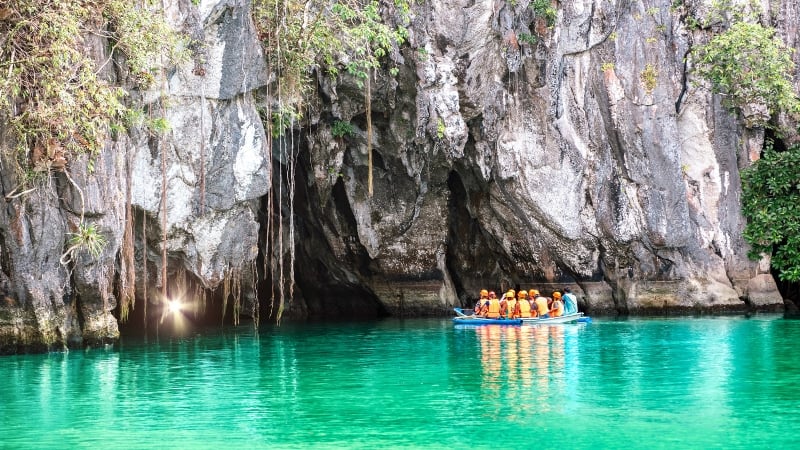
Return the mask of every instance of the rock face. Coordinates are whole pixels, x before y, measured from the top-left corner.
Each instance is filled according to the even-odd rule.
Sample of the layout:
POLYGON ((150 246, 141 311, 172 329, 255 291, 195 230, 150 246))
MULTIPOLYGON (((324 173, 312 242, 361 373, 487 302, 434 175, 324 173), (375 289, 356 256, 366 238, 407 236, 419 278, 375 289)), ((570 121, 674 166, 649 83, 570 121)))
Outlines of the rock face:
MULTIPOLYGON (((741 190, 739 171, 759 156, 764 130, 748 130, 705 89, 694 87, 685 59, 692 47, 708 40, 708 30, 688 30, 685 18, 711 15, 712 4, 699 2, 681 4, 632 2, 621 4, 597 1, 559 3, 556 23, 551 29, 529 2, 473 2, 448 0, 427 2, 417 8, 409 47, 395 58, 405 64, 396 84, 377 77, 384 89, 371 98, 375 135, 375 196, 369 197, 365 190, 366 142, 363 111, 355 100, 364 95, 352 85, 322 86, 332 120, 346 120, 359 126, 361 134, 344 142, 333 139, 323 120, 309 135, 310 183, 320 209, 311 208, 310 217, 326 217, 325 238, 332 253, 321 258, 318 244, 305 258, 326 261, 331 288, 353 278, 369 288, 391 314, 436 313, 459 304, 469 304, 479 289, 538 288, 545 291, 568 285, 579 291, 583 307, 592 312, 655 312, 669 310, 740 310, 752 306, 783 307, 766 260, 760 264, 747 260, 739 198, 741 190), (343 275, 336 261, 361 261, 343 275)), ((797 8, 786 3, 771 15, 783 19, 776 26, 791 45, 796 45, 796 24, 779 10, 797 8)))
MULTIPOLYGON (((364 88, 344 77, 335 84, 319 76, 319 100, 293 132, 274 142, 265 134, 255 98, 276 68, 265 67, 246 0, 167 1, 169 20, 203 45, 192 61, 168 70, 154 89, 130 92, 150 116, 165 117, 172 129, 158 134, 139 129, 108 143, 89 174, 86 160, 71 161, 68 173, 54 172, 37 190, 17 196, 19 180, 3 161, 0 182, 6 203, 0 214, 0 347, 3 351, 103 344, 119 338, 121 275, 130 264, 123 257, 126 224, 132 226, 137 299, 132 316, 159 317, 164 304, 160 292, 165 282, 170 296, 235 297, 234 310, 274 317, 273 297, 287 297, 286 317, 434 315, 471 302, 478 289, 536 288, 544 291, 571 285, 583 309, 595 314, 783 307, 767 261, 749 262, 742 231, 739 170, 759 157, 764 131, 749 129, 704 88, 693 86, 687 52, 710 37, 710 30, 687 28, 687 18, 708 15, 712 2, 628 2, 584 1, 553 3, 558 12, 553 27, 527 2, 436 0, 415 5, 409 43, 392 56, 401 70, 395 80, 384 73, 374 73, 371 107, 374 195, 367 193, 368 161, 364 88), (58 261, 83 212, 86 221, 97 225, 109 243, 97 259, 79 251, 66 265, 58 261), (355 125, 355 135, 334 139, 330 128, 337 119, 355 125)), ((798 48, 798 0, 763 4, 785 42, 798 48)), ((0 120, 0 146, 6 156, 11 145, 0 120)), ((105 75, 124 83, 129 75, 120 69, 105 75)), ((194 309, 195 316, 207 314, 211 307, 194 309)))

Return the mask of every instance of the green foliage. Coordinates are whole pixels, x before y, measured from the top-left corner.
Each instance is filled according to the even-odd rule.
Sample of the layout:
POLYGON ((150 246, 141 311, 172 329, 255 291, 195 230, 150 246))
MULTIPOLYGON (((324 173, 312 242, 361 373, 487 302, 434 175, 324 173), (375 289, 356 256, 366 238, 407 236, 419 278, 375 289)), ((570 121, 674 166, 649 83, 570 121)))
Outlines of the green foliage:
POLYGON ((545 21, 548 27, 554 26, 557 18, 557 10, 552 4, 551 0, 532 0, 529 6, 534 12, 537 17, 542 17, 545 21))
POLYGON ((71 233, 68 245, 70 246, 70 251, 83 250, 87 251, 92 257, 97 258, 105 247, 107 243, 106 239, 94 224, 89 224, 81 223, 75 233, 71 233))
POLYGON ((175 32, 170 32, 161 16, 134 2, 115 0, 1 0, 0 7, 3 17, 0 21, 0 92, 0 116, 8 121, 10 134, 16 145, 16 158, 20 171, 39 163, 49 154, 56 154, 68 162, 77 153, 98 151, 107 138, 111 125, 124 118, 123 89, 111 85, 98 74, 111 57, 99 67, 84 51, 87 39, 107 38, 113 45, 110 51, 124 53, 133 73, 145 71, 146 64, 174 43, 175 32))
POLYGON ((640 79, 645 88, 648 93, 651 93, 655 88, 657 84, 657 73, 655 67, 651 64, 647 64, 644 69, 640 74, 640 79))
MULTIPOLYGON (((695 70, 698 75, 710 82, 713 92, 723 94, 726 106, 739 109, 748 104, 765 104, 771 114, 781 111, 796 113, 800 112, 800 103, 794 92, 792 80, 794 65, 791 58, 792 51, 775 34, 775 29, 766 28, 756 23, 736 22, 726 31, 716 36, 706 45, 693 50, 693 55, 696 61, 695 70)), ((753 125, 768 126, 766 122, 758 122, 753 125)))
POLYGON ((534 45, 538 42, 536 41, 538 40, 536 36, 528 33, 519 33, 517 36, 519 42, 525 43, 530 45, 534 45))
POLYGON ((151 134, 157 135, 161 135, 171 130, 171 125, 167 119, 162 117, 156 117, 146 121, 147 127, 151 134))
POLYGON ((331 128, 331 132, 334 137, 338 138, 342 138, 346 136, 351 136, 355 134, 355 127, 349 122, 337 120, 333 124, 331 128))
POLYGON ((762 253, 772 256, 771 262, 773 267, 778 270, 780 279, 793 282, 800 281, 800 146, 795 146, 786 151, 778 152, 768 143, 761 159, 742 172, 743 191, 742 196, 743 212, 748 221, 743 236, 752 246, 749 256, 753 259, 759 259, 762 253))
POLYGON ((336 78, 342 68, 362 81, 371 70, 380 67, 381 60, 395 47, 405 42, 408 37, 407 28, 410 4, 408 0, 394 0, 394 6, 400 14, 401 23, 394 26, 384 22, 381 15, 381 4, 376 0, 335 0, 331 1, 315 0, 254 0, 252 13, 261 41, 265 48, 269 66, 275 69, 278 76, 279 96, 288 104, 299 104, 301 99, 314 84, 312 77, 314 70, 319 69, 336 78))
POLYGON ((135 2, 120 0, 108 0, 104 13, 105 18, 113 27, 115 31, 110 36, 114 43, 114 47, 122 51, 126 57, 127 62, 130 72, 137 75, 137 82, 143 82, 148 88, 154 79, 152 73, 158 65, 156 58, 163 55, 173 62, 183 59, 185 55, 182 50, 185 46, 182 37, 173 30, 162 17, 152 11, 147 10, 145 6, 137 7, 135 2))
POLYGON ((277 138, 278 137, 283 136, 287 129, 291 128, 296 121, 302 119, 302 115, 298 111, 291 107, 286 107, 278 111, 273 111, 271 119, 270 128, 272 132, 272 136, 277 138))
POLYGON ((437 138, 441 140, 445 137, 446 130, 446 126, 442 118, 438 118, 437 125, 437 138))

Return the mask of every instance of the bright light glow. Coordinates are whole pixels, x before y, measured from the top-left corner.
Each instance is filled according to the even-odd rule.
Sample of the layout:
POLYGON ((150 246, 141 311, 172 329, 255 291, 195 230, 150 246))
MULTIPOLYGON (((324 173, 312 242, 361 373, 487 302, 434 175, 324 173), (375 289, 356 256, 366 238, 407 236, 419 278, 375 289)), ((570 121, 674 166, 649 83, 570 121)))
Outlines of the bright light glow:
POLYGON ((168 308, 170 312, 174 314, 180 312, 182 308, 182 303, 178 300, 169 300, 168 303, 168 308))

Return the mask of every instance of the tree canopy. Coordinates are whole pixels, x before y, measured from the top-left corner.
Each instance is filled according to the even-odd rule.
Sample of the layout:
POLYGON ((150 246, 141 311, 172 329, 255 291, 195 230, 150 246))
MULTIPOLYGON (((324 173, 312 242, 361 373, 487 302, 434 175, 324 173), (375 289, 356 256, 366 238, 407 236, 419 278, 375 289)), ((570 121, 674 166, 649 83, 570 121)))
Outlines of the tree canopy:
POLYGON ((778 271, 780 280, 795 282, 800 281, 800 145, 796 145, 785 151, 776 151, 769 142, 761 159, 742 172, 743 188, 743 213, 748 220, 743 237, 753 246, 748 256, 757 260, 763 254, 772 255, 772 266, 778 271))

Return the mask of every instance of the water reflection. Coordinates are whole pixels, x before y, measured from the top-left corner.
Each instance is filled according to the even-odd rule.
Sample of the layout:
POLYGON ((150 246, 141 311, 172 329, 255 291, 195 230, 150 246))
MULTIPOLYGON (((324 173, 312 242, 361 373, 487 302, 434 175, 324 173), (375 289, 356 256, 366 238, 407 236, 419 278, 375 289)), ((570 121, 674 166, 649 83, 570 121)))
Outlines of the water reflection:
POLYGON ((578 347, 577 342, 580 325, 534 326, 519 326, 488 325, 469 328, 476 333, 479 343, 482 387, 481 394, 485 401, 497 403, 492 414, 497 415, 507 404, 514 405, 514 413, 522 417, 535 413, 543 413, 552 410, 555 405, 564 405, 563 399, 569 393, 577 395, 576 383, 579 375, 578 347))
POLYGON ((800 339, 800 322, 723 319, 596 321, 590 325, 455 328, 446 321, 392 321, 368 325, 311 326, 215 333, 186 339, 140 343, 125 341, 117 352, 94 351, 44 355, 19 355, 0 360, 0 404, 4 419, 0 428, 0 448, 160 448, 179 444, 181 448, 494 448, 501 439, 505 448, 538 447, 544 437, 570 436, 569 448, 741 448, 754 447, 799 448, 800 438, 786 430, 800 430, 800 417, 795 413, 800 396, 800 363, 794 346, 800 339))

